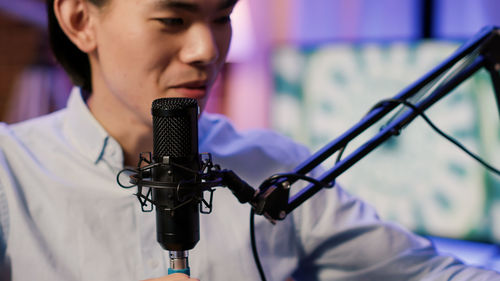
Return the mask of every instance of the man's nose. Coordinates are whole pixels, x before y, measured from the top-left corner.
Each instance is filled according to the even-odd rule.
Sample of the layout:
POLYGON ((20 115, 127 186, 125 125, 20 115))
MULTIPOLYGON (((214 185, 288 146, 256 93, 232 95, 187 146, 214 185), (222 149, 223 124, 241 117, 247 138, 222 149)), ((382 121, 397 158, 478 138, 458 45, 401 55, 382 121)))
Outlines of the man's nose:
POLYGON ((208 65, 215 62, 219 56, 219 52, 216 40, 215 40, 213 32, 210 27, 204 24, 199 24, 191 26, 191 27, 186 34, 180 53, 180 57, 183 62, 188 64, 203 65, 208 65))

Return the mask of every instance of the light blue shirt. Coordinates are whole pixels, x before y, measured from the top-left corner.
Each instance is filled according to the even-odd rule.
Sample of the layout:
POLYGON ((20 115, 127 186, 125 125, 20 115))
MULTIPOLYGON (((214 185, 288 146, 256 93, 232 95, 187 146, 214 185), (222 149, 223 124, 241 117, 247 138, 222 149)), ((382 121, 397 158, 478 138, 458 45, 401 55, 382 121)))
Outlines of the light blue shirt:
MULTIPOLYGON (((137 190, 120 188, 116 182, 116 175, 123 167, 123 154, 120 146, 102 127, 90 113, 78 89, 73 89, 67 108, 50 115, 11 126, 0 124, 0 258, 0 280, 49 280, 122 280, 139 280, 166 275, 168 266, 168 253, 162 249, 156 241, 154 213, 143 213, 133 193, 137 190)), ((299 280, 500 280, 494 272, 465 266, 451 257, 438 256, 428 240, 414 235, 391 223, 380 221, 371 207, 337 187, 322 191, 274 226, 260 216, 256 218, 257 243, 264 269, 269 280, 283 280, 292 275, 299 280)), ((259 280, 251 251, 249 233, 249 206, 240 204, 227 189, 220 188, 214 193, 213 214, 201 215, 201 240, 190 253, 191 276, 205 280, 259 280)), ((267 177, 277 172, 289 172, 309 155, 306 149, 277 134, 267 131, 237 132, 223 116, 203 114, 199 122, 200 152, 211 152, 215 163, 232 170, 256 187, 267 177)))

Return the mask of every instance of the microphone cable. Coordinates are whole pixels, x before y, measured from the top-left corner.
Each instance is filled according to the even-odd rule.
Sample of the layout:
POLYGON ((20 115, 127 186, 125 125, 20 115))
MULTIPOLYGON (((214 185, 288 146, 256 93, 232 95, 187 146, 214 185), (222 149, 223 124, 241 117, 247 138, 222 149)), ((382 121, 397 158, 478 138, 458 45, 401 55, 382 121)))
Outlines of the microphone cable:
MULTIPOLYGON (((299 179, 313 184, 321 186, 325 188, 331 188, 335 185, 332 183, 326 183, 319 181, 316 179, 302 174, 294 173, 280 173, 273 175, 265 180, 263 182, 260 186, 259 189, 264 186, 270 186, 277 183, 282 179, 291 179, 295 180, 299 179)), ((255 212, 252 206, 250 213, 250 233, 251 245, 253 257, 261 279, 261 281, 266 281, 265 274, 261 264, 256 243, 255 226, 255 212)))
POLYGON ((255 216, 255 212, 253 207, 252 206, 250 213, 250 231, 251 245, 253 257, 261 279, 261 281, 266 281, 265 273, 264 273, 259 257, 256 243, 255 230, 255 222, 254 220, 255 216))
MULTIPOLYGON (((401 104, 412 109, 415 112, 437 133, 444 138, 455 145, 461 150, 478 162, 491 172, 499 176, 500 176, 500 170, 492 165, 488 163, 478 155, 472 152, 461 143, 460 142, 437 127, 423 111, 419 109, 413 104, 405 100, 389 98, 390 99, 384 99, 375 104, 368 112, 367 114, 377 108, 383 106, 388 103, 392 103, 401 104)), ((339 153, 336 158, 335 164, 341 160, 342 155, 346 148, 348 143, 339 150, 339 153)))

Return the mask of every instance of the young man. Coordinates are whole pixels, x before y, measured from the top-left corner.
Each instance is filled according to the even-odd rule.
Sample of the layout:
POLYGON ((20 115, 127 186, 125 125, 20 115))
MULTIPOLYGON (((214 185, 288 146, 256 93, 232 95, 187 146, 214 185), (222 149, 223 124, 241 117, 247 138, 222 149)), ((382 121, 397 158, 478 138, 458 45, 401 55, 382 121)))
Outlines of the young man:
MULTIPOLYGON (((152 150, 151 102, 155 99, 165 97, 188 97, 197 99, 202 106, 226 56, 231 36, 230 14, 236 1, 226 0, 49 0, 48 4, 52 45, 56 55, 76 84, 65 109, 47 116, 12 126, 0 125, 0 251, 2 280, 140 280, 151 278, 158 280, 188 280, 187 276, 179 274, 166 276, 168 255, 156 242, 154 215, 141 212, 132 190, 121 189, 116 182, 116 175, 125 166, 135 166, 140 152, 152 150)), ((500 280, 494 272, 465 266, 453 258, 437 255, 429 241, 411 234, 393 224, 380 221, 370 207, 336 187, 321 192, 274 226, 261 217, 256 220, 257 245, 268 280, 284 280, 291 275, 298 280, 500 280)), ((265 131, 237 133, 222 116, 203 114, 199 121, 199 151, 212 153, 215 163, 232 170, 255 187, 273 173, 290 171, 309 155, 305 149, 278 135, 265 131)), ((192 276, 205 280, 259 280, 250 248, 248 219, 249 207, 239 203, 227 189, 215 191, 213 214, 201 216, 201 240, 190 254, 192 276)))

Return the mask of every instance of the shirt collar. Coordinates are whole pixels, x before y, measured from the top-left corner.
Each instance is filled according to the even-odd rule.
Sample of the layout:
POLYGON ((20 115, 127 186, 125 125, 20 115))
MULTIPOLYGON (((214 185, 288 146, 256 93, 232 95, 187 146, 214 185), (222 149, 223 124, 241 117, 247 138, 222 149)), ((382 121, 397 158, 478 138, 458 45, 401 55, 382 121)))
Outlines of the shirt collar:
MULTIPOLYGON (((107 132, 95 118, 90 111, 83 98, 82 93, 80 88, 74 87, 71 92, 67 104, 67 110, 66 119, 64 123, 64 130, 71 143, 84 155, 96 164, 103 160, 111 164, 116 168, 122 169, 123 165, 123 152, 118 142, 113 138, 107 132)), ((199 145, 204 144, 209 129, 212 125, 213 121, 209 113, 202 113, 199 122, 199 137, 199 145)))
POLYGON ((82 96, 80 88, 74 87, 71 92, 67 105, 67 116, 64 123, 64 129, 71 143, 86 157, 96 164, 103 160, 115 166, 119 167, 123 166, 123 154, 120 146, 106 131, 94 117, 87 106, 82 96))

